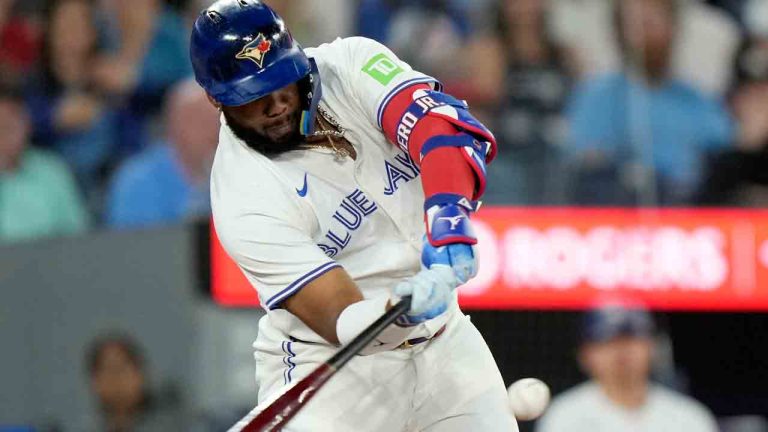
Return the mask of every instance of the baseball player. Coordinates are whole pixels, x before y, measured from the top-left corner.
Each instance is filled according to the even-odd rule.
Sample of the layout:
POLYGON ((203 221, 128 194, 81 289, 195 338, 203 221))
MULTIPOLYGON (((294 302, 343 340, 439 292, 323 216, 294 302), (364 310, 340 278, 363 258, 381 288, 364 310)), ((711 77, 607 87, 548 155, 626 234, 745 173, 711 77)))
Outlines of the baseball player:
POLYGON ((413 296, 411 309, 336 375, 288 425, 289 431, 509 431, 518 429, 509 409, 503 381, 486 343, 457 305, 455 289, 476 274, 475 239, 469 219, 485 186, 485 166, 495 156, 494 136, 470 114, 466 104, 440 91, 441 85, 433 78, 413 70, 382 45, 366 38, 347 38, 304 50, 292 37, 281 18, 264 3, 254 0, 220 0, 198 15, 191 37, 191 56, 196 79, 222 114, 222 125, 211 178, 211 200, 215 227, 223 245, 257 290, 265 313, 254 348, 260 403, 270 398, 314 369, 406 295, 413 296))
POLYGON ((579 349, 579 363, 591 380, 566 391, 554 399, 548 410, 537 424, 536 432, 598 432, 631 431, 675 432, 683 431, 698 432, 714 432, 718 430, 716 420, 705 406, 691 398, 651 382, 650 375, 655 326, 650 314, 643 309, 616 304, 607 304, 585 313, 582 324, 582 339, 579 349))

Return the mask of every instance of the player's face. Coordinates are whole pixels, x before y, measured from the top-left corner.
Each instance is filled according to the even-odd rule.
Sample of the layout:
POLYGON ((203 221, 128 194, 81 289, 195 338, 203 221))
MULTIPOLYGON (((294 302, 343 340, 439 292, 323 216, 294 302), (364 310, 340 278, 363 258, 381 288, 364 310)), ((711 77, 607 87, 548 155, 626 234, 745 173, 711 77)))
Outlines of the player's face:
POLYGON ((634 53, 640 53, 645 59, 646 67, 656 67, 655 63, 660 63, 660 68, 665 62, 674 39, 674 20, 669 0, 630 0, 623 3, 623 7, 620 11, 621 17, 623 37, 630 51, 634 53))
POLYGON ((587 343, 582 349, 582 363, 587 373, 599 382, 607 383, 611 385, 621 385, 641 383, 647 381, 649 377, 652 352, 652 343, 650 339, 639 337, 619 337, 607 341, 587 343))
POLYGON ((88 54, 95 44, 97 37, 96 30, 92 25, 91 7, 88 1, 76 0, 58 3, 51 18, 49 42, 51 46, 51 54, 58 56, 70 56, 80 57, 88 54), (73 26, 72 23, 79 23, 73 26))
POLYGON ((23 109, 18 103, 8 100, 0 100, 0 171, 5 164, 14 165, 26 147, 26 142, 28 137, 29 125, 28 119, 23 109))
POLYGON ((768 100, 768 83, 752 83, 739 86, 732 99, 732 108, 740 126, 740 138, 742 143, 753 148, 760 148, 768 138, 768 117, 764 110, 765 101, 768 100))
POLYGON ((244 141, 251 147, 265 154, 279 154, 296 148, 303 141, 299 128, 301 106, 298 86, 294 83, 247 104, 235 107, 223 107, 222 109, 228 124, 237 137, 244 141))
POLYGON ((104 347, 97 365, 92 377, 92 386, 101 403, 109 408, 121 411, 134 408, 140 404, 143 396, 144 378, 142 373, 137 366, 129 357, 121 346, 113 344, 104 347))
POLYGON ((178 96, 179 101, 172 101, 167 112, 169 138, 185 162, 194 164, 195 168, 209 169, 215 152, 218 140, 219 118, 218 113, 205 99, 198 96, 185 96, 178 96))

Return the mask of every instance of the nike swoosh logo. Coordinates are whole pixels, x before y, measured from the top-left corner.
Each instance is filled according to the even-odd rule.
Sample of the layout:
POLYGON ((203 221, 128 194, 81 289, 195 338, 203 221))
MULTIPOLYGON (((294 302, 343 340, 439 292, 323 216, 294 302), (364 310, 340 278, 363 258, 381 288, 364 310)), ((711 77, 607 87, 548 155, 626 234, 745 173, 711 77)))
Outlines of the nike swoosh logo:
POLYGON ((308 189, 307 178, 307 173, 305 173, 304 178, 303 187, 300 189, 296 189, 297 194, 301 197, 305 197, 307 193, 308 189))

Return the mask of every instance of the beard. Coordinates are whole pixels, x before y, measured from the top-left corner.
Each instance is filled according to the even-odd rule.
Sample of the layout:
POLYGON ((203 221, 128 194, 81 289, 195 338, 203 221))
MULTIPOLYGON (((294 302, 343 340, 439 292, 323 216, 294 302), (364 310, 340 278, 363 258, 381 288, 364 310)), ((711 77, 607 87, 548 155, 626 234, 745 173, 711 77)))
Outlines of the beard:
POLYGON ((301 134, 299 128, 299 109, 291 115, 291 119, 292 129, 290 133, 276 141, 264 135, 259 133, 254 129, 240 123, 232 117, 224 109, 223 113, 227 124, 237 138, 245 142, 247 146, 266 156, 274 156, 294 150, 298 149, 304 142, 304 138, 301 134))

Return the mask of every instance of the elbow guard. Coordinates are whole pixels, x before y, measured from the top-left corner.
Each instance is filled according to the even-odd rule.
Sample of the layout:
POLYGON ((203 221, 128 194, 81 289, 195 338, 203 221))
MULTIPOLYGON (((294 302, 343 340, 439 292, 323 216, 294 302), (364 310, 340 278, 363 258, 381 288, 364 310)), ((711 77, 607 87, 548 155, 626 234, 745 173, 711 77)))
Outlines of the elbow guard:
POLYGON ((440 147, 455 147, 463 149, 462 154, 473 169, 478 181, 477 189, 475 195, 472 199, 478 199, 482 194, 485 188, 486 170, 486 164, 491 162, 496 155, 497 147, 495 138, 492 133, 469 112, 467 104, 449 95, 437 91, 420 89, 413 93, 413 101, 399 119, 396 129, 396 143, 404 151, 409 153, 411 133, 420 120, 428 116, 441 119, 448 122, 461 132, 456 135, 437 135, 432 137, 425 142, 419 151, 419 163, 431 151, 440 147))

